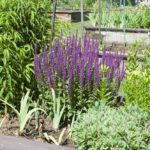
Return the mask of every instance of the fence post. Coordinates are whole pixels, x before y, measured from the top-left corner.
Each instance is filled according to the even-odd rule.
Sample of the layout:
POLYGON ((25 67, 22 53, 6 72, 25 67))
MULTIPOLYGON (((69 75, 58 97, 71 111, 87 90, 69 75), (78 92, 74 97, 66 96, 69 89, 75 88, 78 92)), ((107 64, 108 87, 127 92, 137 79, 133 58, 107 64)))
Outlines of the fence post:
POLYGON ((57 0, 51 0, 52 4, 53 2, 53 7, 52 18, 52 22, 51 29, 52 27, 51 32, 51 40, 53 40, 55 27, 55 22, 56 10, 57 4, 57 0))

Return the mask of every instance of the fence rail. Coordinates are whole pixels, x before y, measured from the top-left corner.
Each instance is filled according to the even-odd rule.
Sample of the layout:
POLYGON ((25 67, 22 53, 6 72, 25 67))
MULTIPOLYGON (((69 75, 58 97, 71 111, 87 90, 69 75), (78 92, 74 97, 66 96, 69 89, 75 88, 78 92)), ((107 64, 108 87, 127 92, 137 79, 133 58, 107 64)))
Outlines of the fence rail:
MULTIPOLYGON (((120 54, 123 58, 123 60, 127 60, 129 56, 128 55, 127 53, 120 53, 120 54)), ((139 62, 145 61, 144 60, 144 56, 142 55, 137 55, 137 58, 139 62)), ((102 56, 102 52, 100 52, 99 55, 100 59, 102 56)), ((106 54, 110 52, 108 51, 107 51, 106 54)), ((116 52, 111 52, 112 54, 116 52)))

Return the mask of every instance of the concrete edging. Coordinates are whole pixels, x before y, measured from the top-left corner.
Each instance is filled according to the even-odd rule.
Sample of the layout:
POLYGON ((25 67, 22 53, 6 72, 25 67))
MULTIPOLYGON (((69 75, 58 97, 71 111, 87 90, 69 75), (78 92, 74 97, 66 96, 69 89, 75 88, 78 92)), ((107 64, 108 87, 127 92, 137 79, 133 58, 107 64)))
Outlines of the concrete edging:
POLYGON ((8 136, 0 135, 0 150, 74 150, 76 149, 67 147, 59 146, 52 144, 45 143, 38 141, 29 140, 21 137, 8 136))

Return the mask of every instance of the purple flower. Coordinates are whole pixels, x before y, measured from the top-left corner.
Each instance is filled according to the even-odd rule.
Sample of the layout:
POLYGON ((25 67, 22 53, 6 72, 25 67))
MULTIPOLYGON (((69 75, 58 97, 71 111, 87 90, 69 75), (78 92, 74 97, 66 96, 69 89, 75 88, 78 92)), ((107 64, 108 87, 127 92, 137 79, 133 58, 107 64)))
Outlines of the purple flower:
POLYGON ((91 86, 95 86, 99 87, 100 85, 100 79, 102 75, 102 73, 100 65, 101 65, 108 68, 104 75, 106 79, 108 84, 115 80, 116 83, 120 83, 120 82, 124 77, 125 73, 125 69, 123 59, 123 55, 117 52, 108 51, 105 49, 103 50, 101 60, 99 57, 99 41, 97 40, 92 39, 92 40, 85 35, 84 36, 82 41, 77 35, 75 36, 70 36, 65 39, 63 39, 61 35, 53 44, 51 48, 47 51, 45 46, 44 50, 41 55, 37 56, 37 48, 35 48, 36 50, 34 60, 34 69, 35 75, 37 80, 42 77, 44 82, 46 80, 50 87, 56 85, 57 88, 57 82, 56 82, 58 78, 66 85, 67 84, 68 85, 67 89, 70 96, 73 94, 74 86, 75 85, 79 85, 83 87, 87 85, 92 88, 87 89, 89 90, 94 88, 91 86))

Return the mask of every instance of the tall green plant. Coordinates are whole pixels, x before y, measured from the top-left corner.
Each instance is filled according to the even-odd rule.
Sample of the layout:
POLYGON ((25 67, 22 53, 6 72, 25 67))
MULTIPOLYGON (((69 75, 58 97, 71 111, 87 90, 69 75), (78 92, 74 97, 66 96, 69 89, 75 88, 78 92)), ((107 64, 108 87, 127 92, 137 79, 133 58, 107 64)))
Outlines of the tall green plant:
POLYGON ((59 130, 60 124, 60 123, 63 113, 65 109, 65 104, 62 108, 61 110, 61 103, 60 105, 61 100, 60 102, 60 97, 56 98, 55 92, 54 89, 51 89, 53 102, 53 115, 54 113, 53 122, 53 128, 57 130, 58 128, 59 130))
MULTIPOLYGON (((38 42, 40 46, 47 42, 49 40, 50 28, 50 18, 48 13, 50 10, 50 6, 49 1, 45 0, 11 0, 13 1, 5 0, 1 0, 0 5, 0 63, 0 96, 4 98, 8 103, 11 99, 13 103, 17 103, 25 89, 30 87, 34 92, 36 88, 35 82, 33 76, 33 63, 32 65, 33 57, 33 49, 32 47, 35 42, 38 42)), ((5 114, 7 111, 7 105, 5 108, 5 114)))

